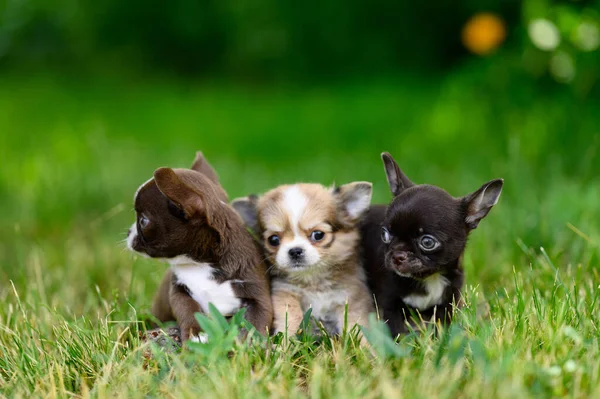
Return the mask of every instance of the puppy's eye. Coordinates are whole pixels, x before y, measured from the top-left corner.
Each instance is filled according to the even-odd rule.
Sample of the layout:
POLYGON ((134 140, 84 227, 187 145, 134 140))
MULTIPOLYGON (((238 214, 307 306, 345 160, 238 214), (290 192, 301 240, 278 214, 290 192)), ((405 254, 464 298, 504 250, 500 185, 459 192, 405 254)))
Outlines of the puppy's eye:
POLYGON ((312 232, 310 236, 311 240, 317 242, 323 240, 325 236, 325 233, 321 231, 317 230, 316 230, 312 232))
POLYGON ((386 244, 389 244, 391 241, 391 235, 388 230, 384 227, 382 227, 381 237, 382 241, 386 244))
POLYGON ((269 244, 274 247, 276 247, 280 245, 280 239, 278 235, 272 235, 267 239, 269 244))
POLYGON ((144 215, 140 215, 142 216, 139 219, 139 223, 141 228, 143 229, 147 227, 149 223, 149 219, 144 215))
POLYGON ((434 237, 430 235, 424 235, 420 238, 419 243, 419 245, 423 251, 428 252, 430 252, 438 248, 440 245, 439 241, 434 237))

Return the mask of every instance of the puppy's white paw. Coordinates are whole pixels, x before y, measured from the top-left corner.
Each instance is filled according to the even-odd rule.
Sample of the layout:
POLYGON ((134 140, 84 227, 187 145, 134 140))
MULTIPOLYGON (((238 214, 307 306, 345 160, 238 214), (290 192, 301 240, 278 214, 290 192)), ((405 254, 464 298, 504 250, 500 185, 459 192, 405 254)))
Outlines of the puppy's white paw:
POLYGON ((190 336, 190 341, 204 344, 208 343, 208 335, 205 333, 199 333, 198 335, 194 335, 190 336))

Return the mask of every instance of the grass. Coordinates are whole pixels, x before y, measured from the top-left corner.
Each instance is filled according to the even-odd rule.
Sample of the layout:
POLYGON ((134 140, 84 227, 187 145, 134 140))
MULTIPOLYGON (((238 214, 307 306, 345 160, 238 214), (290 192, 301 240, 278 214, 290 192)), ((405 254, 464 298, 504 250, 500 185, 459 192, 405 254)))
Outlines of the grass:
POLYGON ((592 104, 578 102, 561 92, 541 93, 530 83, 510 92, 489 82, 483 73, 467 70, 441 81, 379 82, 326 87, 254 89, 167 81, 71 80, 43 77, 4 76, 0 78, 0 302, 0 394, 9 397, 146 397, 380 397, 600 397, 600 241, 599 120, 592 104), (467 278, 466 303, 455 324, 437 336, 426 330, 403 338, 395 351, 376 343, 377 357, 355 345, 351 333, 339 342, 326 340, 318 346, 297 339, 271 348, 235 346, 230 357, 228 343, 202 351, 192 348, 176 355, 158 353, 148 365, 138 336, 165 265, 132 256, 120 242, 133 218, 131 196, 159 165, 188 166, 196 149, 202 149, 218 171, 231 197, 262 191, 281 183, 302 180, 326 183, 365 180, 374 182, 376 203, 390 200, 378 153, 390 150, 413 181, 438 184, 456 195, 465 195, 493 177, 504 177, 507 183, 499 204, 473 234, 465 258, 467 278), (490 307, 490 319, 478 317, 475 310, 487 301, 490 307))

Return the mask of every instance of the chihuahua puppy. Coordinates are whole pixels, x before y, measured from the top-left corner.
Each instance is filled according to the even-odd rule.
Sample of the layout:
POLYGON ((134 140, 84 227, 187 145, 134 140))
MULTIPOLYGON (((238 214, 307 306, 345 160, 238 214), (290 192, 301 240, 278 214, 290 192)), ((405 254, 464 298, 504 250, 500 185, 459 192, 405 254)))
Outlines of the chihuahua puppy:
POLYGON ((268 333, 272 320, 272 308, 269 283, 260 250, 239 216, 227 203, 227 195, 220 185, 216 174, 199 151, 191 169, 158 168, 154 173, 154 177, 139 187, 135 194, 134 200, 137 219, 129 231, 127 243, 131 250, 150 257, 164 259, 171 265, 162 282, 153 302, 152 313, 161 322, 176 321, 180 328, 182 341, 186 341, 192 336, 196 337, 200 330, 194 316, 195 312, 208 312, 208 306, 210 302, 225 316, 231 316, 244 306, 247 310, 245 317, 262 334, 268 333))
POLYGON ((279 186, 258 198, 254 196, 235 200, 231 203, 246 221, 247 225, 263 238, 266 257, 269 261, 272 278, 272 298, 274 309, 274 333, 285 331, 291 336, 296 333, 307 310, 312 307, 312 315, 332 335, 340 334, 344 326, 345 308, 348 303, 348 326, 367 322, 368 313, 373 311, 371 296, 367 286, 359 254, 359 237, 358 222, 369 206, 372 193, 372 184, 365 182, 357 182, 330 189, 318 184, 300 184, 279 186))
POLYGON ((503 179, 492 180, 465 197, 455 198, 442 189, 434 186, 413 184, 400 169, 390 154, 383 152, 382 156, 389 186, 394 197, 389 206, 377 205, 371 207, 361 226, 363 255, 370 287, 374 294, 379 310, 387 321, 394 336, 407 332, 413 314, 419 313, 424 320, 451 321, 453 301, 460 305, 463 280, 462 257, 470 231, 474 229, 498 201, 503 185, 503 179))

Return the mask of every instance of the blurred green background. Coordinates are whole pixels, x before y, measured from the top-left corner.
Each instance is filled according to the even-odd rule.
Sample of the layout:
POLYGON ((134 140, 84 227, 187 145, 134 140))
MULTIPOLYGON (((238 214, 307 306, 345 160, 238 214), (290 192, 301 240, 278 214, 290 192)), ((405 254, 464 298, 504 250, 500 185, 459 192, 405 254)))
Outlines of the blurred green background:
POLYGON ((305 180, 331 184, 364 179, 375 183, 375 202, 386 202, 390 199, 379 154, 389 150, 414 182, 440 185, 455 196, 467 194, 492 178, 505 177, 506 187, 499 204, 472 237, 466 259, 468 283, 498 292, 511 277, 512 268, 527 269, 543 247, 559 267, 578 264, 598 279, 600 202, 599 13, 597 1, 479 0, 412 2, 381 0, 350 2, 223 1, 146 1, 0 0, 0 299, 13 298, 8 280, 26 297, 34 278, 40 299, 71 312, 96 312, 99 300, 91 292, 114 292, 143 311, 165 267, 150 261, 133 260, 120 242, 135 216, 131 209, 133 192, 159 166, 188 166, 199 149, 214 164, 230 197, 262 192, 278 184, 305 180))

